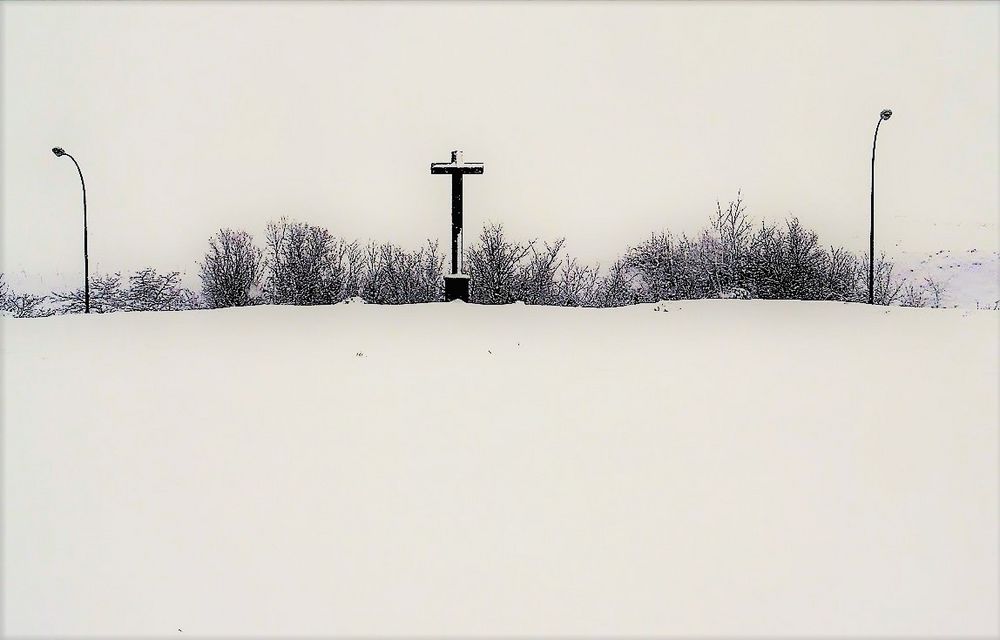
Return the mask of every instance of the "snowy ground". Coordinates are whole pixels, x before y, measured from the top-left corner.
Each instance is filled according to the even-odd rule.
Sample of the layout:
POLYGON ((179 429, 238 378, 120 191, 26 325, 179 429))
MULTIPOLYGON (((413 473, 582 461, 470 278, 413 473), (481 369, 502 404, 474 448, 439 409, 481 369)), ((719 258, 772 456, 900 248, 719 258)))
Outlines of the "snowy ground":
POLYGON ((11 635, 468 635, 883 635, 957 636, 998 634, 998 381, 998 311, 883 308, 834 303, 705 301, 600 310, 434 304, 397 307, 357 305, 3 320, 4 626, 11 635))

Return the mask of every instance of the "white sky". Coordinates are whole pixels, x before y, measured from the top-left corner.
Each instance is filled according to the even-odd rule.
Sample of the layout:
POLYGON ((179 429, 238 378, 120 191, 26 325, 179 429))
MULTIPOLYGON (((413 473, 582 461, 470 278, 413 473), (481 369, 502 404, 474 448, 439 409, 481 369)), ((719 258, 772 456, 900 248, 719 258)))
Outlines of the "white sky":
POLYGON ((72 161, 54 158, 48 149, 61 145, 78 158, 87 179, 92 273, 150 266, 194 272, 210 235, 221 226, 245 228, 261 241, 265 223, 282 215, 318 224, 349 238, 388 240, 415 248, 426 237, 448 238, 450 180, 429 174, 429 165, 461 147, 467 160, 485 162, 486 173, 466 180, 466 223, 470 239, 486 219, 502 221, 515 237, 566 237, 569 251, 588 261, 607 261, 654 230, 695 231, 707 221, 717 198, 726 201, 740 190, 756 219, 780 220, 795 214, 823 240, 863 252, 867 246, 871 139, 880 108, 895 111, 879 133, 876 237, 881 250, 996 249, 998 242, 998 27, 998 3, 438 3, 3 3, 3 270, 56 277, 82 271, 80 191, 72 161))

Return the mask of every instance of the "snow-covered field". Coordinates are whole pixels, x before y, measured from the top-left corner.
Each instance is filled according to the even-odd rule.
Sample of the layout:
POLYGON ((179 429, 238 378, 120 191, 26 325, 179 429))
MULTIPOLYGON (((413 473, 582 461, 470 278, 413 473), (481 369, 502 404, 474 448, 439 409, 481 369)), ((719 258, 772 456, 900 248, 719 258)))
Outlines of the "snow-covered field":
POLYGON ((998 311, 889 308, 830 303, 703 300, 603 310, 463 305, 287 307, 3 320, 3 609, 5 633, 52 635, 517 635, 990 635, 998 633, 998 536, 998 311))

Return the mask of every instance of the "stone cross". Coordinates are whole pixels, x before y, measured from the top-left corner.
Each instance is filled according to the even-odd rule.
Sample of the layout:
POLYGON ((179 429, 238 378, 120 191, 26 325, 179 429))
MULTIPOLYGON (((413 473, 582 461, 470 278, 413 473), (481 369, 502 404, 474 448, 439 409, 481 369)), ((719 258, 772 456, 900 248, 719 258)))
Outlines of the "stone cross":
POLYGON ((451 273, 445 276, 445 298, 447 302, 458 298, 468 303, 469 293, 469 275, 463 272, 462 257, 464 241, 463 230, 463 175, 468 174, 482 174, 484 170, 484 163, 464 163, 461 151, 451 151, 451 163, 431 163, 431 174, 450 174, 452 178, 452 234, 451 273))

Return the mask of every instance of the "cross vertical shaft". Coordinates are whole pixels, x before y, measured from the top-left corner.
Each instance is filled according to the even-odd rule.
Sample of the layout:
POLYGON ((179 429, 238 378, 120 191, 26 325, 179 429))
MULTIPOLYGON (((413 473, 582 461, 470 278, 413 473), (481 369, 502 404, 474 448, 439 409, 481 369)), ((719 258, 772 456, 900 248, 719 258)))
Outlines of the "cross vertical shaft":
POLYGON ((463 207, 462 203, 463 189, 463 174, 459 173, 452 173, 452 247, 451 274, 462 274, 462 245, 464 240, 463 233, 463 207))

